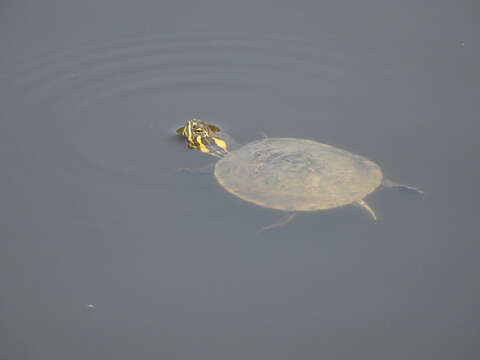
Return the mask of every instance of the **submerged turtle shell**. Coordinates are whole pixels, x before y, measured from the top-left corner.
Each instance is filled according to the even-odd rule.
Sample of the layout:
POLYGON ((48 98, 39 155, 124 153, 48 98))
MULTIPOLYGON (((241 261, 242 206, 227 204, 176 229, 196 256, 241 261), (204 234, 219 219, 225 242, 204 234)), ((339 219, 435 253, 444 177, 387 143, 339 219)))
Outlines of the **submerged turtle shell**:
POLYGON ((290 138, 268 138, 263 140, 255 141, 229 153, 215 164, 215 175, 219 183, 228 191, 242 199, 260 206, 287 211, 309 211, 329 209, 350 204, 362 199, 373 191, 381 184, 383 176, 380 167, 373 162, 363 157, 335 147, 310 140, 290 138))

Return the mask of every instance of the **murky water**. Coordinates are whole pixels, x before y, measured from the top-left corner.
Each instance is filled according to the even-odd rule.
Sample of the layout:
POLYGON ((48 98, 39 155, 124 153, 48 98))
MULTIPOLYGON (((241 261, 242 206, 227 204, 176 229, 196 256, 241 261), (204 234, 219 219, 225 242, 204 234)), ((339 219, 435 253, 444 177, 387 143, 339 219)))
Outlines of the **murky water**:
MULTIPOLYGON (((109 2, 97 6, 98 22, 79 33, 67 24, 70 15, 79 14, 73 24, 83 23, 89 13, 80 6, 58 8, 69 16, 43 26, 27 21, 24 37, 15 31, 13 19, 33 18, 33 8, 18 5, 4 8, 1 42, 9 51, 0 56, 0 93, 2 188, 0 259, 0 357, 8 359, 177 359, 182 358, 229 359, 426 359, 475 359, 479 355, 478 218, 479 140, 479 52, 473 36, 474 21, 468 11, 435 5, 434 16, 411 3, 408 11, 392 6, 343 7, 339 5, 279 6, 272 14, 268 7, 194 7, 185 14, 178 4, 165 8, 150 4, 143 13, 123 8, 110 19, 109 2), (177 168, 203 167, 216 159, 187 149, 174 130, 194 116, 215 124, 242 144, 266 136, 315 139, 362 155, 378 163, 390 179, 424 189, 424 199, 389 189, 380 189, 367 199, 379 218, 376 223, 362 210, 352 207, 303 214, 287 226, 255 235, 260 228, 278 220, 282 213, 248 204, 223 191, 210 173, 178 173, 177 168), (124 29, 121 16, 132 15, 132 30, 124 29)), ((53 21, 53 2, 48 2, 40 13, 53 21)))

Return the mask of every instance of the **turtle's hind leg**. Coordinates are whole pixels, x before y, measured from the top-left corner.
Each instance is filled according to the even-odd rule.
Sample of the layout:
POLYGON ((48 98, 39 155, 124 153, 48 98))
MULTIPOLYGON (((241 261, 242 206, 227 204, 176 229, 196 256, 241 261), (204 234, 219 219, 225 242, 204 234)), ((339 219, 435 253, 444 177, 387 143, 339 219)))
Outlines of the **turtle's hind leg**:
POLYGON ((257 235, 264 231, 266 231, 285 226, 286 225, 292 221, 297 215, 298 214, 294 212, 286 215, 282 217, 276 222, 270 225, 266 226, 263 227, 256 232, 257 235))
POLYGON ((383 179, 382 183, 382 187, 383 186, 387 188, 396 188, 400 190, 405 191, 419 195, 423 195, 424 193, 422 190, 411 186, 399 184, 394 182, 394 181, 387 179, 383 179))
POLYGON ((357 201, 356 200, 353 204, 353 205, 358 207, 361 208, 369 213, 372 217, 375 222, 377 219, 375 212, 371 209, 371 207, 365 202, 366 201, 362 199, 357 201))

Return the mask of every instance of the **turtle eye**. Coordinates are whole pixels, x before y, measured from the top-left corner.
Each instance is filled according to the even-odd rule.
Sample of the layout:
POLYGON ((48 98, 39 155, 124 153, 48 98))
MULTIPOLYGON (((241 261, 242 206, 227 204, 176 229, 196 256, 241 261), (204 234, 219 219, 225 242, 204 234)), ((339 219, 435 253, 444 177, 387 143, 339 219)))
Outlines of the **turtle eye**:
POLYGON ((194 132, 198 134, 202 133, 204 131, 201 129, 195 129, 194 132))

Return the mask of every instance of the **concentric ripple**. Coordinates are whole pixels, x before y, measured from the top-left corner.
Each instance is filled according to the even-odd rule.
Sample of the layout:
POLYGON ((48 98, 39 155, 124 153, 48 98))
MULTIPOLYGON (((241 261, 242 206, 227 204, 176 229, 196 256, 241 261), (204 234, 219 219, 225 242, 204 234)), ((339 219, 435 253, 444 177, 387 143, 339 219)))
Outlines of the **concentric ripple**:
POLYGON ((272 36, 261 38, 250 38, 244 34, 181 33, 176 35, 133 38, 110 42, 82 44, 17 65, 15 72, 1 77, 9 86, 7 97, 9 105, 4 113, 18 122, 16 134, 10 134, 10 144, 28 156, 36 167, 53 167, 59 161, 65 169, 106 172, 126 181, 156 182, 159 177, 179 167, 177 160, 178 147, 173 146, 173 130, 185 120, 196 116, 220 123, 239 121, 271 108, 273 118, 276 111, 289 111, 288 99, 295 98, 296 88, 301 87, 316 97, 335 92, 335 87, 324 86, 343 76, 341 57, 335 51, 318 48, 309 42, 272 36))

